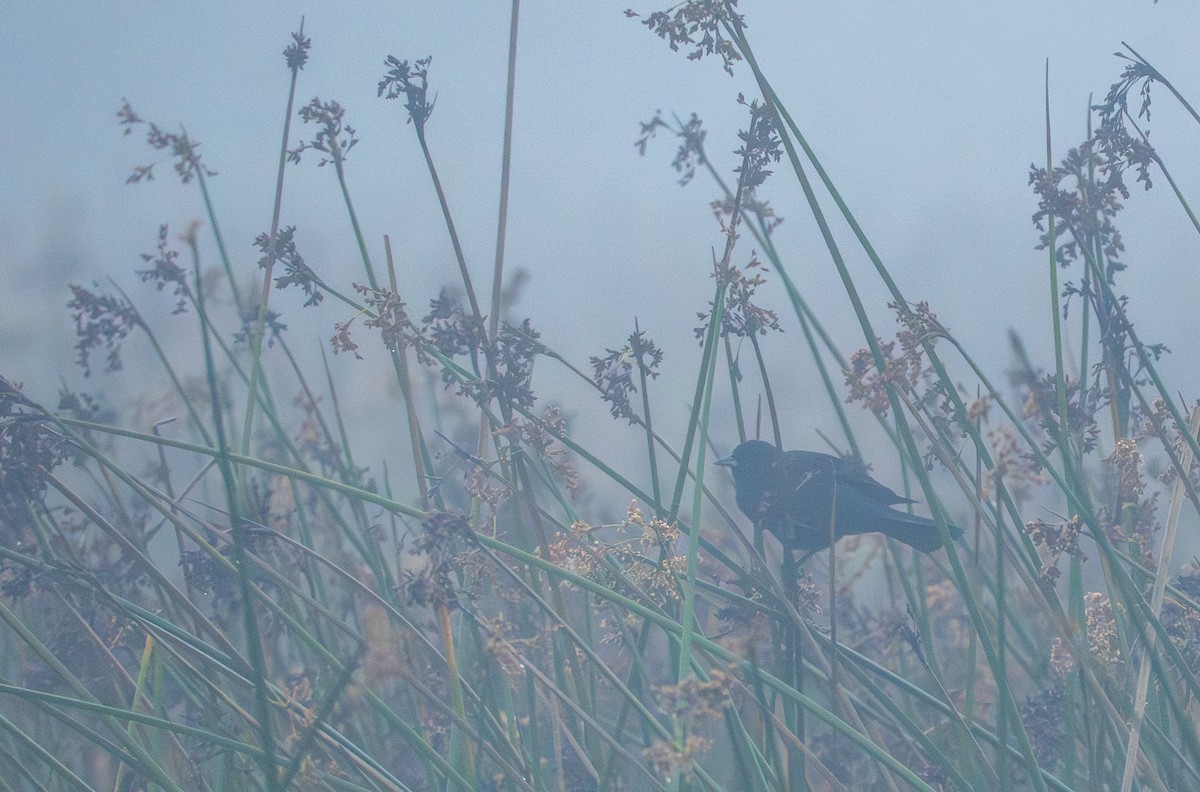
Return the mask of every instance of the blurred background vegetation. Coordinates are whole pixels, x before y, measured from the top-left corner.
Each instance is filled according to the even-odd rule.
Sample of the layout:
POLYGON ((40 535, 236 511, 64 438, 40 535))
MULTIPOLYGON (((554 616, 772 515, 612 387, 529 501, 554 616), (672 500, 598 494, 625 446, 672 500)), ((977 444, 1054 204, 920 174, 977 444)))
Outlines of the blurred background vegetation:
MULTIPOLYGON (((689 110, 647 112, 618 148, 659 186, 608 216, 557 215, 552 197, 595 189, 535 142, 588 127, 564 105, 521 143, 523 24, 518 7, 490 35, 508 45, 500 67, 471 75, 502 109, 495 127, 479 128, 427 48, 366 56, 350 45, 335 57, 371 64, 372 133, 310 77, 321 37, 307 19, 274 50, 279 118, 271 179, 223 203, 221 149, 193 138, 191 125, 144 116, 135 95, 114 104, 120 129, 138 143, 122 171, 128 194, 187 196, 196 221, 170 223, 153 199, 137 208, 155 218, 130 267, 110 280, 85 267, 53 269, 73 338, 43 354, 27 387, 16 353, 0 387, 0 762, 12 767, 0 782, 14 789, 1191 789, 1200 773, 1196 716, 1200 575, 1194 560, 1198 489, 1194 366, 1186 273, 1174 259, 1129 263, 1125 202, 1160 201, 1141 221, 1195 248, 1187 172, 1149 141, 1150 101, 1173 141, 1196 134, 1188 88, 1126 44, 1061 139, 1045 61, 1017 151, 1036 152, 1018 222, 1034 224, 998 258, 959 207, 928 216, 897 266, 851 206, 893 165, 864 151, 852 201, 809 140, 811 108, 777 86, 813 77, 760 67, 754 34, 795 20, 713 0, 627 13, 623 34, 666 64, 696 59, 724 91, 719 130, 689 110), (845 455, 920 502, 916 509, 965 528, 964 539, 928 556, 871 535, 844 540, 791 576, 782 548, 734 511, 729 478, 710 463, 748 436, 845 455), (663 177, 633 154, 675 166, 668 178, 701 184, 714 199, 679 225, 659 206, 663 177), (570 247, 530 248, 510 216, 555 227, 570 247), (381 174, 425 196, 398 204, 356 184, 381 174), (463 132, 498 152, 481 172, 482 150, 440 142, 463 132), (305 217, 337 215, 337 238, 307 230, 305 217), (233 239, 247 195, 260 230, 233 239), (967 234, 960 260, 924 258, 967 234), (969 327, 961 334, 939 314, 944 300, 969 327)), ((893 129, 902 149, 923 149, 939 134, 930 115, 867 101, 871 130, 893 129)), ((991 165, 947 151, 912 188, 963 196, 991 165)), ((865 203, 919 213, 922 203, 893 185, 865 203)), ((46 343, 59 316, 27 308, 22 331, 46 343)), ((639 66, 612 61, 611 80, 636 81, 639 66)), ((849 74, 869 55, 858 51, 837 66, 849 74)), ((608 155, 580 148, 572 157, 608 163, 608 155)))

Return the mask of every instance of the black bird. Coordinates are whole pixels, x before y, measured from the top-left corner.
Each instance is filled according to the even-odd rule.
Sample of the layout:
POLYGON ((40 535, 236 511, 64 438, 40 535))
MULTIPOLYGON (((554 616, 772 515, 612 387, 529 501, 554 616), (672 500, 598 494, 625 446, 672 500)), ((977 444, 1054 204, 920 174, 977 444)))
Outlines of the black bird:
MULTIPOLYGON (((890 508, 894 505, 913 503, 872 478, 851 461, 819 452, 799 451, 782 452, 767 442, 752 440, 741 444, 727 457, 717 460, 715 464, 732 468, 738 507, 756 524, 774 534, 786 548, 815 552, 830 546, 831 524, 835 537, 872 532, 881 532, 918 550, 930 552, 942 546, 942 538, 933 520, 890 508)), ((958 539, 962 534, 961 529, 951 524, 948 528, 952 537, 958 539)))

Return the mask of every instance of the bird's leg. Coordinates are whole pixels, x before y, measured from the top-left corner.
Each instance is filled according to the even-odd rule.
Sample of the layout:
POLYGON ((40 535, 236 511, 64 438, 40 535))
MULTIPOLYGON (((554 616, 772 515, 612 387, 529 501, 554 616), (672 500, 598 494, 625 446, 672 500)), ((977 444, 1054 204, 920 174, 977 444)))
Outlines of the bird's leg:
POLYGON ((796 563, 794 550, 790 548, 786 548, 781 570, 782 581, 785 595, 790 603, 794 606, 798 593, 798 569, 799 565, 796 563))
POLYGON ((815 549, 809 551, 803 555, 799 561, 795 563, 797 569, 801 567, 814 555, 821 550, 815 549))

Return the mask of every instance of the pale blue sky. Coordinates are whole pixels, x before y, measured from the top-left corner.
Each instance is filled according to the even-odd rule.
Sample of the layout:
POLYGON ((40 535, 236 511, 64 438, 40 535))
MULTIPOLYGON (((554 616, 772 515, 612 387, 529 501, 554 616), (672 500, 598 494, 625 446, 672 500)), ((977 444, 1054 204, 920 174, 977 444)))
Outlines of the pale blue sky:
MULTIPOLYGON (((73 381, 65 281, 113 277, 140 300, 155 300, 132 274, 164 221, 178 231, 203 214, 196 191, 173 180, 165 162, 155 183, 125 186, 131 167, 156 159, 139 139, 121 137, 114 114, 126 96, 141 115, 171 128, 183 123, 219 176, 210 183, 235 261, 253 268, 252 238, 269 227, 277 151, 288 78, 280 53, 303 14, 314 46, 297 97, 340 100, 362 140, 349 157, 348 178, 369 244, 382 261, 382 234, 389 233, 418 307, 455 276, 450 249, 413 134, 398 103, 375 98, 385 56, 434 58, 429 80, 439 99, 427 131, 478 283, 486 292, 494 243, 509 5, 498 2, 308 4, 289 2, 8 4, 0 31, 0 102, 10 118, 0 153, 0 299, 3 309, 0 373, 28 383, 33 397, 50 402, 60 375, 73 381)), ((1089 92, 1101 98, 1124 65, 1111 55, 1126 39, 1196 101, 1195 38, 1200 12, 1194 4, 1115 1, 978 4, 935 2, 745 2, 741 5, 760 61, 908 296, 932 301, 941 318, 1000 374, 1007 366, 1006 331, 1017 326, 1039 355, 1047 350, 1046 264, 1029 219, 1037 204, 1026 183, 1029 163, 1044 160, 1043 69, 1049 57, 1056 156, 1083 138, 1089 92)), ((621 344, 637 319, 668 354, 662 388, 666 425, 685 414, 698 353, 690 332, 708 299, 710 250, 722 242, 707 206, 715 191, 702 175, 682 190, 669 167, 676 143, 662 138, 640 159, 633 148, 639 123, 661 110, 705 119, 710 154, 728 174, 745 116, 734 100, 753 86, 744 65, 730 79, 713 59, 691 63, 623 14, 623 3, 525 2, 522 6, 508 263, 532 276, 515 314, 532 318, 547 342, 584 368, 588 356, 621 344)), ((1200 242, 1162 182, 1149 194, 1136 193, 1122 221, 1130 269, 1122 281, 1142 336, 1178 350, 1168 369, 1184 389, 1200 383, 1189 362, 1198 339, 1194 283, 1200 242)), ((299 226, 297 241, 308 262, 331 278, 363 279, 333 173, 310 159, 289 173, 282 221, 299 226)), ((775 178, 762 191, 786 219, 776 238, 798 280, 847 351, 862 344, 793 179, 775 178)), ((789 383, 786 361, 803 359, 800 336, 780 289, 770 286, 762 302, 782 310, 787 333, 768 346, 792 398, 789 446, 818 446, 810 425, 832 425, 829 414, 808 415, 811 372, 799 365, 789 383)), ((1196 126, 1157 88, 1152 138, 1192 199, 1200 180, 1196 126)), ((289 294, 277 303, 292 326, 319 344, 342 313, 331 308, 306 325, 289 294)), ((883 290, 870 281, 862 256, 851 256, 878 328, 892 332, 883 290)), ((579 430, 602 438, 612 427, 597 404, 579 430)), ((338 359, 347 377, 360 376, 352 361, 338 359)), ((586 392, 568 386, 558 397, 569 400, 586 392)))

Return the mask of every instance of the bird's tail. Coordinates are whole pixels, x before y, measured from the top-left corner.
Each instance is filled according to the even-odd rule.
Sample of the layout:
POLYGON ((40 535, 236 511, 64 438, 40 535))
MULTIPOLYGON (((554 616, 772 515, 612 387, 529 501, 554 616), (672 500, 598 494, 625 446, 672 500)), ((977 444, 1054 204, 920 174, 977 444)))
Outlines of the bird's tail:
MULTIPOLYGON (((891 537, 923 552, 931 552, 943 546, 941 535, 934 521, 926 518, 895 511, 895 518, 888 521, 881 531, 891 537)), ((956 540, 962 537, 962 529, 954 525, 947 525, 951 538, 956 540)))

